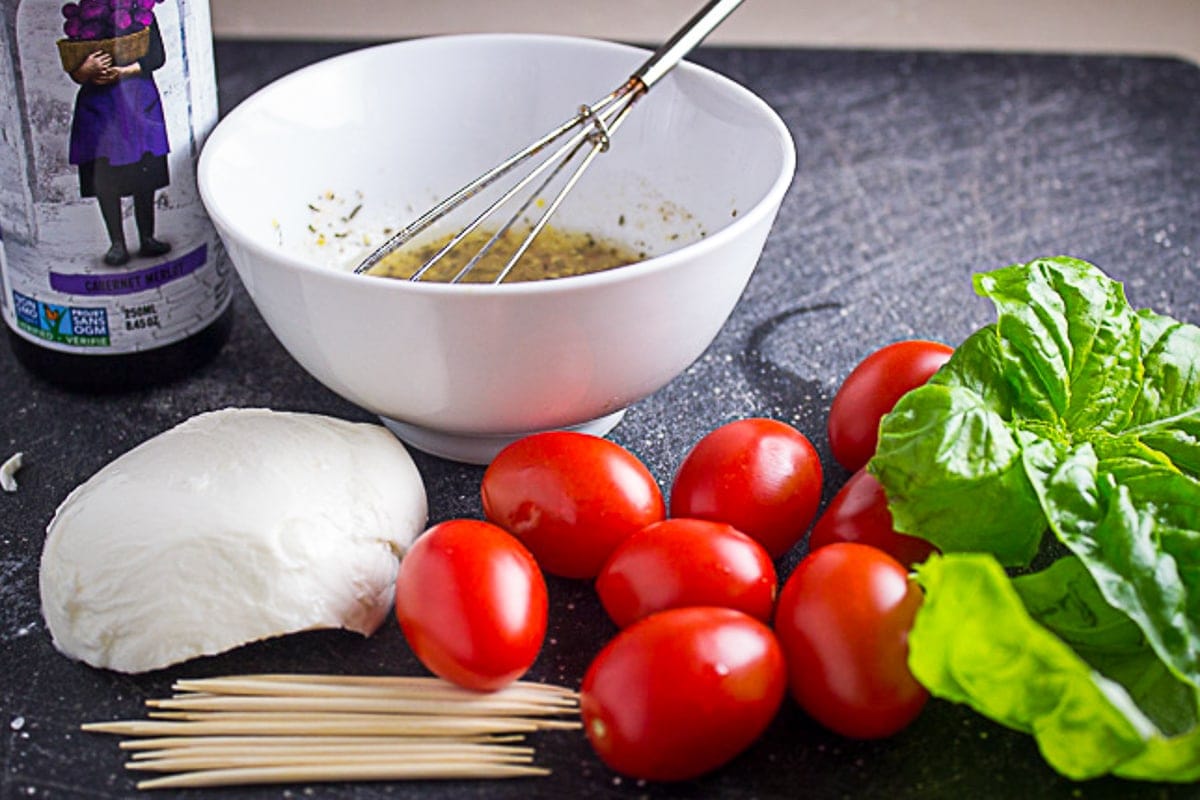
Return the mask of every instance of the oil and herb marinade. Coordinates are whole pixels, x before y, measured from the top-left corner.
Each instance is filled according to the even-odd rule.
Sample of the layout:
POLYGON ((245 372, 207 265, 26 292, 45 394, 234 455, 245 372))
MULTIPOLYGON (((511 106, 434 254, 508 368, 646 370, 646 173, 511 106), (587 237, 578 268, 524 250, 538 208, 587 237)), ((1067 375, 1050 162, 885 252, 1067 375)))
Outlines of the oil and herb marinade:
MULTIPOLYGON (((505 278, 504 283, 544 280, 604 271, 645 259, 647 255, 619 242, 587 233, 546 226, 505 278)), ((399 247, 370 270, 369 274, 408 280, 430 258, 451 240, 454 233, 431 241, 399 247)), ((492 248, 460 281, 466 283, 492 283, 525 238, 529 230, 510 229, 503 233, 492 248)), ((420 278, 424 281, 449 283, 496 232, 475 230, 462 240, 420 278)))

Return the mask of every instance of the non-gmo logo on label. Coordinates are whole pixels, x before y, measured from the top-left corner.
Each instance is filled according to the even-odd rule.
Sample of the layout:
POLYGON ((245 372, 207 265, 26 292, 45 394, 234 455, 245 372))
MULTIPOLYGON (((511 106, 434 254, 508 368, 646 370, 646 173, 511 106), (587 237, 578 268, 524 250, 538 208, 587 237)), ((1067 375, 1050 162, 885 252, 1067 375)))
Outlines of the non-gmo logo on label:
POLYGON ((47 304, 14 291, 14 302, 18 327, 25 332, 45 340, 81 347, 109 346, 110 340, 107 313, 105 308, 88 308, 47 304))

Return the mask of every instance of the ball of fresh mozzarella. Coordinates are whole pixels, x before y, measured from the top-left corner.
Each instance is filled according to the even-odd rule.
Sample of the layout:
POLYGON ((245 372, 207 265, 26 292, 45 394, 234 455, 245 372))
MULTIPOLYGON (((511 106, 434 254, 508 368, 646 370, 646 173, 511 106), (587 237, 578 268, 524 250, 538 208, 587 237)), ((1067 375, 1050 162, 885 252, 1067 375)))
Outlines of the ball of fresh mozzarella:
POLYGON ((227 409, 195 416, 118 457, 69 494, 50 523, 41 561, 40 586, 43 613, 57 649, 94 666, 126 672, 143 672, 281 634, 320 628, 346 628, 369 636, 389 614, 400 556, 426 523, 427 501, 422 479, 403 445, 383 427, 315 415, 254 409, 227 409))

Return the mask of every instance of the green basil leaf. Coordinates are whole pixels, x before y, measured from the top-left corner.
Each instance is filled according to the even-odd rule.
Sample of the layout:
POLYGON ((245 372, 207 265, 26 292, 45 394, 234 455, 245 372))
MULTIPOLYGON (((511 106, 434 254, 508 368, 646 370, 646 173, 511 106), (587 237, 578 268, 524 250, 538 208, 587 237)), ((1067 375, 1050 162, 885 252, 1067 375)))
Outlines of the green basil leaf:
POLYGON ((1157 781, 1191 782, 1200 778, 1200 732, 1193 731, 1187 734, 1172 738, 1154 736, 1147 740, 1145 750, 1137 756, 1119 765, 1113 770, 1113 774, 1119 777, 1138 780, 1157 781))
POLYGON ((1200 714, 1195 702, 1196 692, 1176 677, 1148 646, 1141 630, 1127 615, 1109 605, 1085 566, 1077 557, 1063 557, 1044 570, 1015 577, 1012 583, 1030 616, 1068 645, 1096 671, 1122 685, 1133 700, 1161 731, 1169 735, 1185 734, 1200 724, 1200 714))
MULTIPOLYGON (((1106 469, 1091 444, 1081 444, 1062 457, 1052 471, 1030 474, 1057 538, 1085 564, 1108 603, 1123 611, 1141 628, 1155 652, 1177 676, 1200 689, 1200 585, 1193 580, 1200 567, 1200 534, 1194 526, 1200 523, 1200 484, 1184 474, 1163 469, 1153 470, 1155 481, 1133 481, 1136 491, 1117 481, 1112 468, 1106 469)), ((1044 444, 1028 443, 1025 450, 1027 464, 1044 444)))
POLYGON ((1107 774, 1162 781, 1192 781, 1200 778, 1200 728, 1195 723, 1200 700, 1195 690, 1161 671, 1131 692, 1120 680, 1146 664, 1146 649, 1137 647, 1138 631, 1121 621, 1122 615, 1107 606, 1076 560, 1065 558, 1046 571, 1011 581, 999 563, 987 554, 935 555, 917 568, 917 578, 925 593, 925 603, 917 615, 909 640, 909 664, 916 678, 936 696, 968 704, 995 721, 1034 736, 1048 764, 1072 779, 1085 779, 1107 774), (1163 716, 1169 727, 1165 730, 1142 710, 1140 703, 1156 709, 1182 704, 1183 713, 1163 716), (1047 623, 1042 625, 1026 607, 1026 601, 1047 623), (1077 649, 1091 653, 1093 665, 1077 649))
POLYGON ((973 333, 955 349, 954 356, 929 379, 928 384, 962 388, 978 396, 980 401, 1004 420, 1011 420, 1013 416, 1012 408, 1022 393, 1020 381, 1010 379, 1010 375, 1005 373, 1001 344, 995 325, 988 325, 973 333))
POLYGON ((1022 468, 1020 447, 1005 421, 975 393, 958 387, 931 384, 919 388, 902 397, 881 430, 880 443, 869 470, 886 486, 896 530, 915 533, 944 550, 979 550, 993 552, 1006 564, 1025 564, 1035 555, 1047 525, 1036 495, 1022 468))
POLYGON ((1133 409, 1131 424, 1126 432, 1160 453, 1178 468, 1192 475, 1200 475, 1200 345, 1200 328, 1146 311, 1140 311, 1142 355, 1145 371, 1141 393, 1133 409))
POLYGON ((1055 424, 1067 430, 1118 429, 1127 424, 1141 384, 1142 369, 1137 316, 1126 301, 1121 284, 1104 276, 1089 263, 1069 258, 1055 258, 1012 266, 975 276, 976 292, 993 300, 998 312, 997 328, 1008 373, 1021 377, 1023 389, 1013 415, 1055 424))

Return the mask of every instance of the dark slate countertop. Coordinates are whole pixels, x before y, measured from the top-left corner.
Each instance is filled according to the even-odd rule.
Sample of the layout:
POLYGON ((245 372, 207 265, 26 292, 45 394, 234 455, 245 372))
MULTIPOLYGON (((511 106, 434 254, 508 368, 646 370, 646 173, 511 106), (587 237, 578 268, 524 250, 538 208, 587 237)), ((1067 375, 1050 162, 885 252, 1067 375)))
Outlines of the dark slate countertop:
MULTIPOLYGON (((971 273, 1045 255, 1068 254, 1091 261, 1125 283, 1131 302, 1200 324, 1200 69, 1175 60, 1114 57, 705 48, 695 59, 747 85, 780 111, 799 149, 797 175, 754 276, 733 316, 709 350, 681 377, 632 409, 611 436, 644 459, 664 487, 687 449, 707 430, 738 417, 771 416, 796 424, 818 446, 826 466, 828 500, 847 476, 829 458, 824 425, 835 388, 860 357, 890 341, 918 336, 956 344, 993 315, 971 290, 971 273)), ((143 699, 164 696, 176 678, 255 671, 309 671, 418 674, 421 670, 392 624, 370 639, 336 631, 290 636, 139 677, 102 672, 68 660, 53 650, 38 607, 37 573, 45 526, 65 495, 115 456, 196 413, 226 406, 262 406, 368 420, 372 418, 311 380, 275 342, 239 285, 234 336, 216 360, 182 382, 149 391, 102 397, 70 395, 32 378, 0 347, 0 459, 24 451, 18 492, 0 495, 0 797, 125 797, 137 794, 115 739, 79 732, 82 721, 144 717, 143 699)), ((340 784, 190 792, 195 797, 386 797, 765 798, 1200 797, 1200 786, 1168 787, 1106 780, 1073 785, 1044 766, 1032 741, 945 702, 932 701, 911 728, 884 742, 842 740, 811 723, 789 701, 763 739, 729 766, 693 783, 653 785, 618 777, 599 764, 580 733, 539 734, 539 760, 555 770, 551 778, 513 782, 340 784)), ((550 580, 552 616, 546 647, 529 677, 574 685, 613 630, 587 583, 550 580)), ((299 66, 361 44, 226 42, 216 45, 221 107, 225 112, 259 86, 299 66)), ((414 453, 429 490, 432 520, 481 515, 477 486, 483 470, 414 453)), ((778 565, 786 575, 804 549, 800 546, 778 565)))

